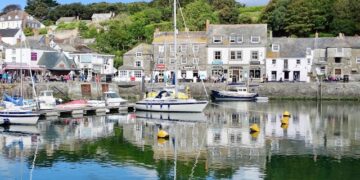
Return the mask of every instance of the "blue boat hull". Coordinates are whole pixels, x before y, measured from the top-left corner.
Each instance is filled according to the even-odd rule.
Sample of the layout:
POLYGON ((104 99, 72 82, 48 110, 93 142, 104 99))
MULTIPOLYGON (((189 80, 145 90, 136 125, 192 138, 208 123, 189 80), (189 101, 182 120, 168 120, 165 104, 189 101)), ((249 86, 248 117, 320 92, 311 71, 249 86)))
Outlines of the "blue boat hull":
POLYGON ((215 101, 255 101, 258 96, 258 94, 253 95, 255 96, 243 97, 233 96, 223 95, 218 91, 214 90, 212 90, 211 98, 215 101))

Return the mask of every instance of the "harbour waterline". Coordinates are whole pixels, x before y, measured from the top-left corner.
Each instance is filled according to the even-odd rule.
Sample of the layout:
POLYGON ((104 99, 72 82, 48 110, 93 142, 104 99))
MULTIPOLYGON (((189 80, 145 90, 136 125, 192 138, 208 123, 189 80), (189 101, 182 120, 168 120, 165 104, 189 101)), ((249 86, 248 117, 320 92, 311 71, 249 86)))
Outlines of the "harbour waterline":
POLYGON ((207 107, 204 113, 197 114, 159 113, 141 112, 101 116, 95 116, 80 118, 63 118, 56 120, 42 120, 35 126, 10 126, 2 129, 0 136, 0 179, 59 179, 69 178, 74 179, 174 179, 174 175, 179 179, 291 179, 356 179, 360 174, 358 170, 360 166, 359 156, 360 148, 360 123, 358 119, 360 104, 352 102, 324 102, 320 103, 309 101, 275 101, 267 103, 255 103, 249 102, 212 104, 207 107), (157 133, 161 127, 171 135, 168 139, 157 139, 157 133), (291 113, 287 126, 281 125, 284 111, 291 113), (251 134, 249 128, 254 123, 258 124, 260 132, 251 134))

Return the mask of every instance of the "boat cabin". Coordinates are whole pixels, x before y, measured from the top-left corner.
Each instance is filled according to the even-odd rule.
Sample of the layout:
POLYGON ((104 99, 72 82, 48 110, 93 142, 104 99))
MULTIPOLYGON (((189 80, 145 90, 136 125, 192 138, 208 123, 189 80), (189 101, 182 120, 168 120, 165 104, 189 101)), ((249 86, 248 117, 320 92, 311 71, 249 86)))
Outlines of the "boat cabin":
POLYGON ((53 91, 49 90, 44 90, 46 91, 41 91, 39 95, 41 97, 53 97, 53 91))
POLYGON ((228 91, 235 92, 237 92, 242 93, 240 92, 247 93, 248 92, 248 88, 244 86, 233 86, 235 87, 230 87, 229 86, 228 91))

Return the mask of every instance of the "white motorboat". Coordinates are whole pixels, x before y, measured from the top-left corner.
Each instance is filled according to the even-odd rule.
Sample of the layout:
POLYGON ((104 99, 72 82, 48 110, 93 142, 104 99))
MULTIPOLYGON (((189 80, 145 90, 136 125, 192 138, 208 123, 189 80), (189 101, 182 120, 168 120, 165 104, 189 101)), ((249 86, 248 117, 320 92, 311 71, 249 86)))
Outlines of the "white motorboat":
POLYGON ((49 90, 44 90, 46 91, 41 91, 38 98, 39 102, 39 106, 40 110, 48 110, 55 109, 56 105, 56 100, 53 95, 53 91, 49 90))
POLYGON ((22 124, 33 125, 37 124, 40 114, 34 113, 33 111, 29 110, 24 110, 20 108, 10 108, 12 109, 8 109, 0 110, 0 125, 7 124, 22 124))
POLYGON ((104 92, 104 97, 106 106, 126 106, 128 101, 122 98, 118 95, 119 94, 113 91, 106 91, 108 92, 104 92))
POLYGON ((201 113, 180 113, 160 112, 155 112, 141 111, 137 111, 136 114, 136 120, 160 120, 177 121, 196 122, 206 122, 207 118, 204 113, 200 112, 201 113))
POLYGON ((245 86, 231 86, 226 90, 221 91, 213 90, 211 95, 213 99, 213 100, 218 101, 255 101, 258 96, 258 94, 249 92, 247 87, 245 86))
POLYGON ((208 101, 200 101, 190 98, 184 99, 176 98, 172 95, 172 91, 165 90, 161 90, 156 97, 151 97, 137 102, 135 105, 136 110, 152 111, 165 112, 201 112, 204 110, 208 103, 208 101))

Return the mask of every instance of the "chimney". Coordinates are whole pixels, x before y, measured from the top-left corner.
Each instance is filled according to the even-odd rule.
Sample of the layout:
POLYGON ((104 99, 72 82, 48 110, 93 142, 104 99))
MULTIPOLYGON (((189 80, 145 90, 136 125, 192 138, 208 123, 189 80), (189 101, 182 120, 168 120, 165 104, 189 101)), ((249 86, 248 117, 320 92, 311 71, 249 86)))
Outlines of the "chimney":
POLYGON ((271 29, 269 32, 269 39, 272 40, 273 38, 273 31, 271 29))
POLYGON ((340 32, 339 34, 339 38, 342 39, 344 38, 344 34, 340 32))
POLYGON ((210 23, 210 20, 207 19, 206 22, 206 33, 208 31, 210 23))
POLYGON ((317 31, 316 30, 315 37, 315 38, 319 38, 319 35, 317 31))

